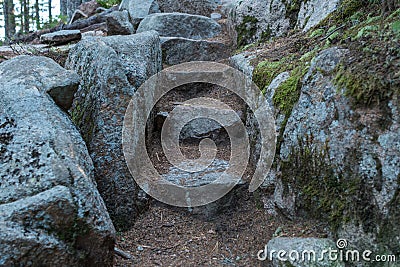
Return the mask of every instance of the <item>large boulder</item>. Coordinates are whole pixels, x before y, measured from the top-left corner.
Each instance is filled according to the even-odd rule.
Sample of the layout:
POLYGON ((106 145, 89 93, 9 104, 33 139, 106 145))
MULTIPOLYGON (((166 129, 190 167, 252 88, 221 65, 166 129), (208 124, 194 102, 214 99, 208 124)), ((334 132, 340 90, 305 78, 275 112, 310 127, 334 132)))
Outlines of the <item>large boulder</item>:
POLYGON ((239 46, 243 46, 247 44, 259 41, 266 41, 273 37, 279 37, 284 35, 290 30, 296 28, 307 30, 316 25, 336 9, 341 0, 336 0, 332 1, 326 0, 308 0, 294 1, 272 0, 245 0, 241 1, 236 1, 230 14, 230 20, 237 33, 237 42, 239 46))
POLYGON ((138 28, 137 27, 143 18, 144 18, 148 15, 154 13, 158 13, 160 12, 158 4, 158 2, 154 0, 123 0, 120 5, 119 8, 120 11, 126 10, 129 14, 130 20, 134 27, 134 28, 138 28))
POLYGON ((214 61, 222 59, 228 57, 230 50, 223 42, 216 41, 200 40, 195 40, 186 38, 176 37, 162 37, 161 40, 163 55, 163 62, 167 64, 172 65, 193 61, 214 61))
POLYGON ((209 17, 218 7, 220 1, 214 0, 156 0, 159 4, 161 11, 165 13, 176 12, 184 13, 201 15, 209 17))
POLYGON ((48 57, 20 56, 0 64, 0 161, 0 177, 1 181, 0 198, 0 266, 53 266, 65 266, 112 265, 115 236, 115 231, 102 199, 96 188, 93 172, 93 165, 82 137, 66 113, 56 106, 55 102, 60 104, 63 108, 69 108, 73 94, 77 88, 79 80, 77 75, 62 68, 48 57))
POLYGON ((130 23, 129 18, 128 11, 124 10, 122 11, 114 11, 107 15, 106 16, 107 30, 107 34, 110 35, 129 35, 134 33, 134 28, 132 24, 130 23))
POLYGON ((125 110, 134 93, 147 78, 161 70, 161 50, 159 37, 155 30, 138 34, 123 36, 95 37, 85 39, 76 45, 70 52, 65 67, 76 71, 81 76, 82 80, 75 98, 71 112, 73 120, 82 132, 95 166, 95 175, 100 193, 104 199, 115 225, 120 228, 131 226, 144 204, 139 197, 140 192, 126 165, 122 149, 121 136, 125 110))
POLYGON ((319 53, 312 62, 307 74, 303 77, 299 101, 292 111, 283 132, 280 154, 280 168, 281 174, 277 182, 290 189, 281 191, 280 194, 287 195, 291 194, 295 197, 292 212, 299 214, 304 212, 330 221, 332 228, 338 236, 346 238, 356 247, 362 249, 375 249, 398 255, 400 251, 398 246, 400 238, 399 228, 395 226, 399 218, 398 212, 400 185, 400 129, 399 100, 395 94, 392 99, 377 105, 361 106, 353 105, 350 98, 344 95, 345 88, 339 88, 334 84, 335 71, 338 65, 347 55, 348 51, 335 48, 330 48, 319 53))
POLYGON ((197 40, 215 37, 221 32, 221 26, 216 22, 210 18, 204 16, 184 14, 182 13, 159 13, 147 16, 139 25, 137 32, 142 32, 152 30, 159 32, 160 36, 167 37, 180 37, 193 39, 197 40))

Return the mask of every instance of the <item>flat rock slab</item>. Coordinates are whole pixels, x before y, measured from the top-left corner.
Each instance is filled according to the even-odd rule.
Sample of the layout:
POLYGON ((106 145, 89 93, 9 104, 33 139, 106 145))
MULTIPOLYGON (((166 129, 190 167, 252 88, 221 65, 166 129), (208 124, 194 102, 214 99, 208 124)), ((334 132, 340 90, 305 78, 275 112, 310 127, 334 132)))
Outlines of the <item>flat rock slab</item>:
MULTIPOLYGON (((180 112, 171 118, 171 124, 176 125, 182 121, 191 121, 185 125, 180 132, 179 138, 183 141, 187 139, 198 139, 202 138, 209 137, 215 133, 221 131, 225 127, 235 127, 235 125, 243 123, 242 122, 239 116, 241 113, 237 111, 238 116, 234 117, 229 117, 225 122, 226 124, 223 126, 217 121, 205 118, 199 118, 191 120, 197 114, 207 114, 219 116, 227 118, 226 115, 231 111, 230 109, 220 108, 204 105, 192 105, 185 103, 179 106, 180 112)), ((162 121, 168 118, 169 114, 168 112, 159 112, 156 117, 156 120, 162 121)))
POLYGON ((221 173, 225 171, 229 166, 229 162, 225 161, 226 160, 215 159, 209 167, 202 171, 192 173, 184 171, 176 167, 171 167, 168 173, 163 175, 163 178, 177 185, 180 185, 188 187, 197 187, 205 185, 217 180, 221 173))
POLYGON ((159 5, 162 12, 178 12, 192 14, 207 16, 210 16, 211 13, 218 8, 218 4, 222 1, 214 0, 162 0, 158 0, 159 5))
MULTIPOLYGON (((229 186, 234 180, 238 180, 238 177, 230 177, 231 179, 216 181, 229 167, 229 162, 221 159, 215 159, 207 169, 193 173, 187 172, 176 167, 170 167, 169 172, 163 175, 162 174, 163 179, 174 184, 187 187, 200 187, 214 182, 216 187, 222 187, 229 186)), ((231 190, 231 191, 221 198, 216 201, 200 207, 189 208, 190 213, 194 215, 199 216, 207 220, 213 219, 218 213, 230 210, 239 197, 239 192, 245 182, 239 179, 238 185, 231 190)), ((189 161, 187 164, 190 165, 189 161)))
POLYGON ((63 30, 55 32, 41 35, 40 40, 42 43, 59 44, 64 44, 72 41, 76 41, 81 39, 82 37, 81 32, 78 30, 63 30))
MULTIPOLYGON (((40 83, 36 85, 38 90, 42 93, 48 94, 58 106, 67 111, 71 107, 74 95, 78 88, 80 81, 80 77, 75 72, 66 70, 49 58, 45 57, 24 56, 15 58, 15 61, 7 62, 11 70, 16 70, 10 73, 10 70, 6 72, 0 72, 0 76, 8 72, 9 78, 13 77, 16 79, 27 76, 35 72, 40 73, 40 83), (19 66, 18 64, 23 64, 19 66)), ((23 91, 20 95, 27 95, 23 91)))
POLYGON ((195 40, 186 38, 178 37, 162 37, 161 42, 163 53, 163 62, 169 65, 174 65, 186 62, 195 61, 215 61, 229 56, 229 48, 224 43, 216 41, 199 40, 195 40))
POLYGON ((221 26, 215 21, 208 17, 197 15, 193 15, 181 13, 159 13, 155 14, 152 14, 144 18, 138 27, 137 32, 142 32, 146 31, 153 30, 157 31, 162 37, 181 37, 193 39, 198 40, 210 38, 217 36, 221 31, 221 26))

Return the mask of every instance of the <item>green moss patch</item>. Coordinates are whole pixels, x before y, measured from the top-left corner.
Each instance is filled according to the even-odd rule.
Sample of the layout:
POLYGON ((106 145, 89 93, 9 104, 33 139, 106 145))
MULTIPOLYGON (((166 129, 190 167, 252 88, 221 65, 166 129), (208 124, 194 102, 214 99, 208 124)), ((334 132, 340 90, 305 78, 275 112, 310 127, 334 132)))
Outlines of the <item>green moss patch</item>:
POLYGON ((299 101, 301 85, 301 80, 308 70, 308 67, 298 66, 291 73, 289 78, 285 81, 280 84, 276 90, 273 99, 274 105, 280 109, 287 117, 289 117, 295 104, 299 101))
POLYGON ((400 13, 398 10, 386 17, 378 16, 370 16, 360 23, 345 30, 343 34, 344 38, 351 41, 343 45, 350 50, 351 57, 345 59, 338 67, 336 76, 334 82, 337 87, 345 89, 345 95, 354 101, 355 105, 369 106, 384 103, 391 99, 394 94, 400 94, 400 80, 397 73, 400 66, 400 48, 398 44, 398 36, 396 32, 396 24, 400 13))
POLYGON ((237 35, 237 43, 238 47, 242 47, 248 44, 248 40, 253 39, 257 32, 257 27, 258 19, 254 17, 250 16, 244 16, 243 19, 242 23, 236 27, 237 35))
POLYGON ((286 14, 286 18, 290 19, 289 20, 290 26, 292 28, 294 28, 297 22, 298 15, 301 7, 302 2, 306 3, 308 1, 306 0, 283 0, 283 2, 285 6, 286 14))
POLYGON ((264 61, 259 63, 255 69, 253 73, 253 80, 258 87, 262 90, 266 90, 265 89, 272 81, 276 76, 290 68, 290 60, 286 58, 279 61, 264 61))
POLYGON ((330 163, 329 156, 329 148, 328 143, 320 145, 315 144, 311 135, 304 140, 299 139, 299 147, 293 148, 288 159, 281 162, 282 178, 285 185, 290 186, 296 195, 296 206, 300 213, 304 212, 314 218, 329 222, 333 231, 336 231, 342 224, 352 220, 361 223, 367 232, 373 230, 375 225, 371 225, 374 221, 377 212, 371 202, 372 197, 370 189, 357 175, 353 175, 351 168, 346 168, 346 174, 338 174, 333 171, 338 169, 330 163), (363 210, 358 208, 363 206, 363 210))
POLYGON ((357 105, 365 105, 378 104, 385 101, 389 100, 393 95, 393 91, 387 81, 383 80, 381 75, 367 69, 360 68, 357 66, 345 65, 341 65, 338 67, 338 71, 334 81, 337 87, 341 88, 345 88, 345 95, 353 99, 353 102, 357 105))

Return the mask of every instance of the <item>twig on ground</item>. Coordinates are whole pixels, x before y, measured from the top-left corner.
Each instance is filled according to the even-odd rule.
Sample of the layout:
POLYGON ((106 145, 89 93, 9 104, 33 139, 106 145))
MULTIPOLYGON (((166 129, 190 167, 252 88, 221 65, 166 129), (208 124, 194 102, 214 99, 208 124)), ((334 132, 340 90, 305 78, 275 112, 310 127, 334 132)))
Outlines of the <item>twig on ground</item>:
POLYGON ((320 41, 323 41, 327 39, 334 33, 338 31, 346 26, 346 24, 344 24, 339 27, 328 33, 327 34, 326 36, 320 39, 320 41))
POLYGON ((133 257, 132 255, 116 247, 114 249, 115 254, 125 259, 132 259, 133 257))

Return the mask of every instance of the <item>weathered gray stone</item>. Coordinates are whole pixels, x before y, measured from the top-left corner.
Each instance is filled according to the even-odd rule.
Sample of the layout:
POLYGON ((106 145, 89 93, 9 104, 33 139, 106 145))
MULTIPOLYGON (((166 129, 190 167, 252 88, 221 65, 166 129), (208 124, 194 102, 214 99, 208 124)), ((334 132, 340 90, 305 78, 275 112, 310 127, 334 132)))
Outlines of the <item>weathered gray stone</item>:
POLYGON ((285 4, 278 0, 244 0, 242 1, 237 1, 230 15, 230 19, 237 32, 237 42, 239 46, 241 46, 261 40, 265 41, 273 37, 278 37, 284 35, 290 28, 290 20, 286 16, 286 11, 285 4))
MULTIPOLYGON (((57 105, 67 111, 71 107, 74 95, 78 88, 80 80, 80 77, 75 72, 66 70, 54 62, 52 59, 44 57, 21 57, 17 62, 20 62, 22 70, 18 72, 4 72, 4 74, 10 75, 10 79, 12 76, 16 79, 22 79, 22 71, 28 72, 28 70, 32 70, 33 74, 35 71, 40 74, 40 83, 38 83, 37 87, 43 94, 46 93, 51 96, 54 101, 57 105), (37 68, 40 64, 40 69, 37 68)), ((11 70, 14 70, 14 66, 11 70)), ((15 61, 14 64, 17 64, 15 61)))
POLYGON ((88 1, 84 0, 66 0, 70 2, 75 2, 75 3, 80 6, 77 7, 73 10, 69 11, 70 13, 69 17, 68 18, 68 23, 71 24, 76 21, 82 19, 90 17, 96 14, 99 8, 101 8, 100 4, 95 0, 88 1))
MULTIPOLYGON (((246 106, 246 119, 245 117, 247 131, 249 136, 251 147, 250 161, 255 164, 257 163, 259 158, 262 145, 261 141, 261 137, 259 129, 260 129, 258 124, 251 110, 246 106)), ((239 70, 252 79, 254 68, 251 62, 255 57, 256 59, 257 51, 253 52, 245 52, 241 53, 234 56, 229 59, 231 66, 239 70)), ((272 183, 269 176, 265 181, 264 185, 272 183)))
POLYGON ((115 11, 107 15, 106 19, 107 27, 107 34, 110 35, 127 35, 132 34, 134 33, 134 29, 131 23, 130 24, 129 18, 128 11, 124 10, 122 11, 115 11))
POLYGON ((101 30, 96 30, 94 31, 90 31, 82 33, 82 39, 89 37, 93 37, 98 36, 98 37, 103 36, 106 34, 101 30))
POLYGON ((345 266, 344 263, 338 260, 330 260, 328 251, 337 250, 336 244, 332 240, 324 238, 285 238, 281 237, 279 238, 274 238, 269 241, 263 255, 269 260, 272 260, 272 266, 277 267, 289 266, 300 267, 314 267, 312 266, 338 267, 345 266), (281 251, 285 251, 284 255, 278 253, 281 251), (279 257, 285 259, 279 261, 279 257), (323 260, 320 260, 322 254, 323 260), (266 251, 268 255, 264 255, 266 251), (325 251, 323 255, 323 251, 325 251))
POLYGON ((1 182, 0 197, 0 265, 9 266, 17 264, 26 266, 47 265, 69 266, 74 265, 96 265, 101 263, 108 266, 112 266, 115 231, 104 204, 97 190, 93 175, 93 166, 85 144, 76 128, 72 123, 66 113, 55 105, 49 94, 55 91, 59 95, 70 95, 74 91, 70 87, 76 85, 76 75, 59 67, 55 62, 48 58, 31 56, 20 56, 0 64, 0 160, 0 178, 1 182))
POLYGON ((27 265, 56 265, 61 266, 70 265, 79 265, 78 255, 74 255, 70 247, 59 238, 64 235, 68 238, 71 238, 69 231, 74 228, 74 216, 70 216, 77 213, 70 190, 66 187, 62 186, 57 186, 53 188, 31 197, 26 198, 7 204, 0 205, 0 223, 2 231, 0 233, 0 265, 5 266, 15 263, 27 265), (29 225, 29 231, 23 228, 25 225, 29 225), (35 250, 35 254, 30 252, 35 250))
MULTIPOLYGON (((298 137, 308 134, 315 134, 316 141, 324 143, 327 137, 327 131, 320 127, 327 122, 335 122, 335 114, 336 106, 334 102, 327 102, 327 100, 334 97, 336 89, 332 83, 331 77, 327 76, 323 76, 320 72, 313 74, 314 70, 326 71, 326 73, 331 73, 339 62, 344 51, 336 48, 322 51, 314 60, 308 72, 303 79, 302 93, 298 103, 295 107, 285 129, 285 140, 282 146, 281 153, 281 158, 286 159, 290 152, 290 148, 298 143, 298 137), (318 81, 318 86, 315 86, 316 81, 318 81), (310 106, 310 102, 315 104, 310 106), (309 97, 315 98, 314 100, 309 97)), ((340 105, 347 105, 346 109, 341 111, 345 113, 349 112, 350 107, 346 99, 342 97, 340 105)), ((344 159, 343 156, 336 155, 336 160, 340 161, 344 159)), ((345 147, 340 147, 340 155, 346 151, 345 147)), ((350 131, 347 136, 349 138, 355 134, 350 131)))
POLYGON ((279 37, 284 35, 290 30, 296 27, 305 31, 316 25, 336 9, 341 0, 328 1, 328 0, 310 0, 294 1, 272 0, 245 0, 241 1, 236 1, 229 17, 237 32, 237 42, 240 47, 258 41, 266 41, 273 37, 279 37))
POLYGON ((215 10, 216 10, 220 1, 212 0, 157 0, 159 4, 161 11, 165 13, 176 12, 191 14, 202 15, 207 17, 215 10))
POLYGON ((72 41, 76 41, 81 39, 82 38, 81 33, 79 30, 63 30, 55 32, 41 35, 39 40, 43 43, 58 44, 64 44, 72 41))
POLYGON ((73 120, 82 132, 95 166, 95 177, 98 183, 99 190, 103 197, 116 226, 123 227, 128 227, 132 225, 139 211, 143 206, 143 202, 138 200, 139 189, 132 178, 126 165, 122 149, 121 134, 125 110, 135 91, 147 78, 161 70, 161 51, 159 38, 157 32, 151 31, 127 36, 114 36, 94 38, 88 38, 80 42, 71 50, 66 64, 67 68, 75 70, 83 78, 75 98, 71 112, 73 120))
MULTIPOLYGON (((389 231, 383 232, 387 224, 399 219, 399 215, 395 211, 398 207, 398 200, 400 169, 400 130, 399 101, 396 96, 388 102, 379 106, 363 107, 354 107, 344 93, 343 88, 338 88, 333 84, 334 72, 337 65, 347 52, 337 48, 330 48, 319 53, 312 62, 309 70, 303 79, 300 98, 298 102, 294 107, 285 128, 280 154, 280 158, 287 162, 294 154, 293 149, 299 149, 304 144, 308 144, 310 150, 327 153, 326 170, 320 169, 352 188, 354 194, 344 196, 342 202, 354 204, 354 212, 349 223, 340 222, 339 236, 352 240, 355 246, 366 249, 369 247, 387 250, 393 253, 399 253, 398 246, 393 245, 400 239, 399 229, 394 227, 389 231), (388 121, 382 126, 382 120, 388 121), (352 197, 358 200, 353 202, 352 197)), ((296 196, 297 206, 301 192, 293 192, 296 196)))
POLYGON ((214 61, 228 57, 230 49, 223 43, 218 41, 196 40, 178 37, 162 37, 161 42, 163 54, 163 62, 169 65, 174 65, 186 62, 195 61, 214 61))
MULTIPOLYGON (((187 172, 175 167, 171 167, 168 173, 162 175, 163 179, 177 185, 188 187, 197 187, 209 184, 213 182, 216 186, 227 187, 234 180, 238 180, 237 176, 229 179, 216 182, 220 177, 229 167, 229 162, 219 159, 215 159, 209 167, 204 170, 192 173, 187 172)), ((216 201, 200 207, 189 208, 189 212, 193 215, 198 216, 207 220, 212 220, 216 216, 222 212, 229 211, 236 203, 239 198, 240 200, 240 192, 243 188, 245 183, 241 180, 240 180, 237 186, 234 187, 232 191, 216 201)), ((190 165, 189 161, 187 164, 190 165)))
POLYGON ((176 167, 171 167, 168 173, 163 175, 163 178, 167 181, 171 182, 177 185, 180 185, 188 187, 197 187, 205 185, 211 183, 219 178, 222 173, 229 167, 229 162, 219 159, 215 159, 211 165, 205 170, 193 173, 187 172, 180 169, 176 167))
POLYGON ((81 11, 89 17, 95 15, 98 10, 101 6, 96 0, 92 0, 88 1, 84 0, 73 0, 77 2, 81 1, 81 3, 78 8, 81 11))
POLYGON ((147 15, 160 12, 158 4, 159 3, 155 0, 123 0, 120 5, 119 9, 120 11, 125 10, 127 10, 129 14, 130 20, 135 29, 139 24, 147 15))
POLYGON ((230 65, 235 68, 239 70, 252 79, 254 68, 250 63, 250 61, 256 57, 255 54, 253 54, 249 52, 244 52, 242 53, 241 53, 231 57, 230 60, 230 65))
POLYGON ((219 7, 219 11, 224 17, 228 17, 231 12, 234 8, 236 4, 236 0, 221 0, 220 3, 219 7))
POLYGON ((298 16, 297 27, 304 30, 303 32, 307 31, 319 23, 324 19, 330 14, 336 10, 341 1, 342 0, 333 0, 329 1, 319 0, 313 0, 307 1, 302 2, 300 10, 298 16))
POLYGON ((185 103, 185 104, 179 106, 179 111, 181 111, 171 118, 171 124, 176 125, 181 121, 189 121, 191 121, 184 126, 180 132, 180 139, 183 140, 195 138, 199 139, 202 138, 211 136, 213 132, 220 131, 225 127, 226 128, 233 127, 237 124, 241 124, 242 122, 239 116, 241 114, 237 111, 238 116, 234 117, 230 117, 226 119, 224 127, 216 121, 205 118, 201 118, 190 120, 192 118, 198 113, 203 114, 218 115, 222 117, 229 113, 230 109, 227 109, 223 107, 219 108, 207 106, 206 104, 202 105, 193 105, 185 103))
POLYGON ((167 37, 181 37, 200 40, 201 39, 211 38, 217 36, 221 31, 221 26, 216 22, 210 18, 202 16, 196 15, 192 15, 180 13, 160 13, 147 16, 139 25, 137 32, 142 32, 151 30, 155 30, 159 32, 160 36, 167 37))

